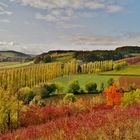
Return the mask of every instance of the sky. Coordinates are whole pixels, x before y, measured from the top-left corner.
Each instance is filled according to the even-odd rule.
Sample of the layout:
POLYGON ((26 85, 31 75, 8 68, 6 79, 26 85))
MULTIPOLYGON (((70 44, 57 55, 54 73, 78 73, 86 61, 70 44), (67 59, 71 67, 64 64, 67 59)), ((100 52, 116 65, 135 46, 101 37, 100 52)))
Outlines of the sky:
POLYGON ((103 49, 107 50, 114 49, 121 46, 131 45, 136 46, 134 45, 140 46, 140 0, 0 0, 0 50, 14 50, 32 54, 38 54, 52 50, 64 49, 65 50, 96 50, 103 49))

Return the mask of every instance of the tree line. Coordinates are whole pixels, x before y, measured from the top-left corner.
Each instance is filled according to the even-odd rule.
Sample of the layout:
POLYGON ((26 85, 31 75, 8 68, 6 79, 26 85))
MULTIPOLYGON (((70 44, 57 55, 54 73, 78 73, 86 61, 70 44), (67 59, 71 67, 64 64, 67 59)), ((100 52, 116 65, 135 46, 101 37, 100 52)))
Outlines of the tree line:
POLYGON ((68 53, 72 53, 73 54, 72 57, 77 60, 79 60, 85 62, 93 62, 98 61, 115 60, 119 60, 125 58, 133 57, 135 53, 140 53, 140 47, 136 46, 123 46, 125 47, 121 47, 114 49, 116 50, 99 50, 87 51, 83 51, 67 50, 59 50, 49 51, 48 53, 44 53, 40 55, 39 55, 36 57, 34 62, 37 63, 41 63, 41 62, 45 63, 56 62, 56 58, 60 58, 59 57, 60 54, 64 55, 68 53), (55 57, 54 59, 54 55, 55 53, 55 57))
POLYGON ((94 73, 104 71, 108 71, 113 69, 113 61, 102 61, 86 63, 82 63, 75 61, 71 61, 73 62, 63 63, 58 62, 56 63, 42 64, 38 64, 30 66, 19 68, 8 69, 4 69, 0 71, 0 87, 2 87, 4 89, 12 89, 15 93, 19 88, 27 86, 29 87, 33 87, 42 83, 45 83, 55 78, 60 77, 64 75, 83 74, 94 73))

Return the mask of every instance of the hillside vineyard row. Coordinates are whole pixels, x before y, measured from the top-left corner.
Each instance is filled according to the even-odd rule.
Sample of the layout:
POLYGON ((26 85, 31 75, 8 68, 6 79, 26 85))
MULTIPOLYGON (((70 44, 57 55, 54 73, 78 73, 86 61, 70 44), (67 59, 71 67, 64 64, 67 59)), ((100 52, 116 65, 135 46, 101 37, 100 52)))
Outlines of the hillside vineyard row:
POLYGON ((13 92, 16 92, 19 88, 27 86, 29 87, 33 87, 42 83, 46 83, 51 80, 55 78, 67 75, 81 74, 94 73, 102 71, 108 71, 113 69, 113 61, 103 61, 91 63, 87 63, 81 64, 75 61, 71 61, 73 62, 63 63, 59 63, 61 62, 56 63, 42 64, 38 64, 30 66, 20 68, 6 69, 0 71, 0 86, 5 90, 10 88, 13 92))

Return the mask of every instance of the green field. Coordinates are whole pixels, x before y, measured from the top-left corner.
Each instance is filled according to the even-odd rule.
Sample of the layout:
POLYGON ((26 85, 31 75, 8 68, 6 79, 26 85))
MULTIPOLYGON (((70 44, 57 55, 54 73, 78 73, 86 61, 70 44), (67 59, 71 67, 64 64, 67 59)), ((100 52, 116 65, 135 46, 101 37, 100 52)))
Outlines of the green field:
POLYGON ((2 52, 0 53, 1 55, 0 56, 3 57, 14 57, 18 54, 11 52, 2 52))
POLYGON ((67 92, 68 86, 68 84, 70 81, 77 80, 79 81, 81 88, 85 89, 84 88, 84 86, 87 82, 92 81, 97 83, 98 87, 97 86, 98 90, 100 90, 100 86, 102 82, 106 85, 105 86, 106 88, 108 79, 113 78, 117 81, 119 77, 120 76, 106 76, 91 74, 82 74, 80 75, 76 75, 66 76, 54 79, 52 82, 60 82, 62 83, 64 87, 64 91, 63 91, 64 93, 67 92))
POLYGON ((54 58, 54 62, 66 62, 70 61, 75 60, 74 57, 74 53, 72 52, 68 52, 70 53, 58 54, 53 54, 52 57, 54 58))
POLYGON ((134 76, 140 76, 140 65, 129 65, 129 66, 124 68, 120 70, 114 71, 103 72, 102 74, 105 75, 118 75, 122 76, 120 75, 134 76))
POLYGON ((27 66, 33 64, 33 61, 28 61, 30 62, 22 62, 24 63, 18 62, 0 62, 0 69, 9 68, 15 68, 27 66))

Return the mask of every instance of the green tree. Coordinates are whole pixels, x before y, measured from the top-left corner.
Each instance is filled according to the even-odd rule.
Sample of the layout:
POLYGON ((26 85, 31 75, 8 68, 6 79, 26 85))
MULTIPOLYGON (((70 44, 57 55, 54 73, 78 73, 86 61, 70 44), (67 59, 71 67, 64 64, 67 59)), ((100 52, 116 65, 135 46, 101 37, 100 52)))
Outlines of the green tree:
POLYGON ((19 116, 20 112, 22 109, 22 102, 18 101, 17 97, 13 95, 8 91, 6 91, 2 89, 0 89, 0 134, 3 133, 4 133, 9 130, 12 130, 18 127, 19 125, 19 116))
POLYGON ((88 82, 85 86, 85 88, 88 92, 89 93, 98 91, 97 90, 97 84, 91 81, 92 82, 88 82))
POLYGON ((68 85, 68 92, 73 93, 75 94, 79 92, 80 88, 80 86, 78 80, 73 80, 75 81, 71 81, 68 85))
POLYGON ((55 82, 55 85, 57 93, 58 94, 62 92, 63 92, 64 88, 63 84, 59 82, 55 82))
POLYGON ((63 99, 65 103, 74 102, 77 100, 77 99, 73 93, 67 93, 64 97, 63 99))
POLYGON ((43 97, 43 99, 48 97, 52 94, 55 93, 56 89, 56 85, 52 83, 48 83, 48 84, 41 85, 39 91, 40 89, 40 95, 42 99, 43 97))
POLYGON ((21 100, 26 104, 27 104, 34 98, 35 94, 31 88, 27 87, 24 87, 20 89, 19 90, 17 94, 18 99, 21 100))

